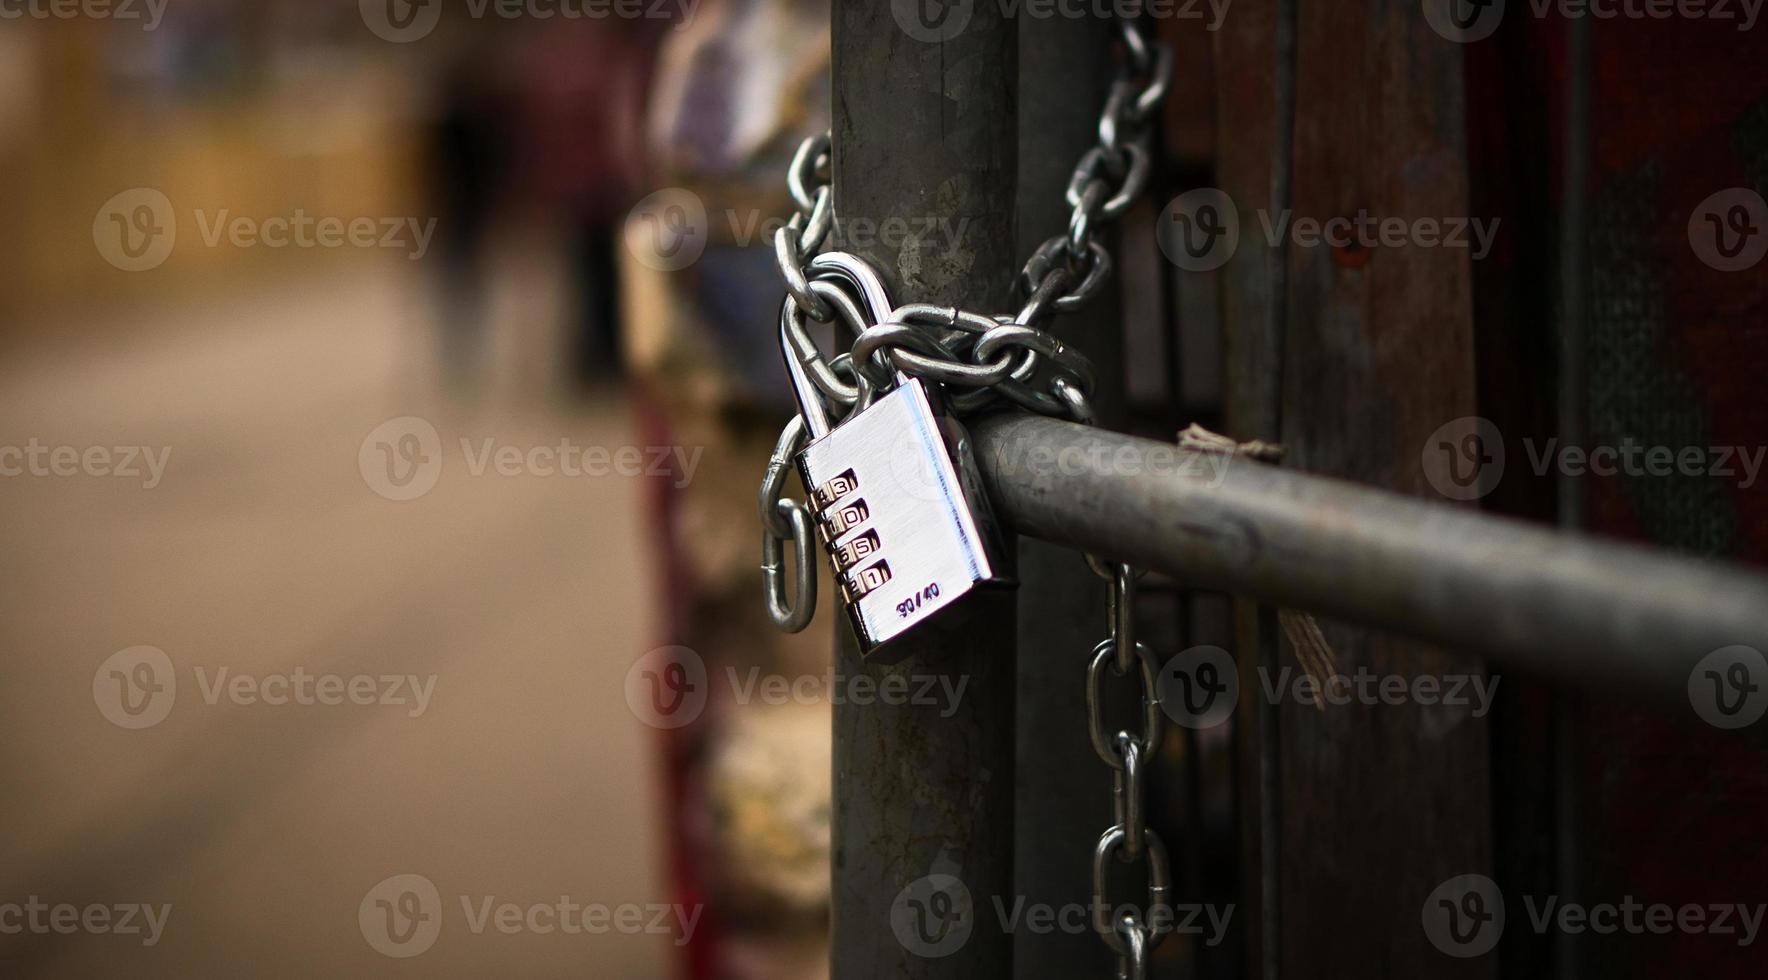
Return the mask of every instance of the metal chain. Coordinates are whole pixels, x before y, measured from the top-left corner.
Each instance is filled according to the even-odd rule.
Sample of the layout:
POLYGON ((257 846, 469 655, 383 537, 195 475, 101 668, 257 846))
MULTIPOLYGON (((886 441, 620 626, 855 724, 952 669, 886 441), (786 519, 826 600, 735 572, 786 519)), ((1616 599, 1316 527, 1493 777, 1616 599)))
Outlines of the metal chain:
MULTIPOLYGON (((1114 821, 1097 842, 1093 858, 1093 925, 1102 940, 1118 957, 1118 980, 1142 980, 1147 974, 1148 956, 1172 929, 1173 917, 1169 907, 1170 863, 1164 842, 1146 822, 1146 765, 1159 749, 1163 728, 1163 712, 1158 693, 1158 667, 1151 649, 1136 639, 1135 605, 1140 572, 1127 564, 1110 563, 1088 554, 1085 561, 1108 585, 1107 618, 1110 633, 1093 649, 1087 672, 1085 700, 1090 741, 1098 757, 1113 770, 1112 804, 1114 821), (1141 710, 1140 732, 1121 727, 1113 733, 1104 716, 1106 679, 1136 679, 1141 710), (1120 906, 1110 899, 1110 870, 1114 856, 1120 864, 1144 863, 1146 870, 1146 906, 1139 911, 1132 907, 1113 918, 1120 906)), ((1071 394, 1090 425, 1093 413, 1084 394, 1077 392, 1071 394)))
MULTIPOLYGON (((832 141, 827 132, 805 139, 789 165, 786 183, 797 210, 775 236, 775 258, 787 292, 781 319, 789 355, 798 361, 820 397, 843 417, 864 409, 898 372, 940 385, 954 411, 967 414, 1003 398, 1027 410, 1092 424, 1089 399, 1096 380, 1091 361, 1044 329, 1056 314, 1078 311, 1102 290, 1112 271, 1112 257, 1096 235, 1101 224, 1121 216, 1145 188, 1150 176, 1151 121, 1167 95, 1172 69, 1171 49, 1148 39, 1139 24, 1139 9, 1119 20, 1124 57, 1098 123, 1099 144, 1082 155, 1065 192, 1072 210, 1067 230, 1044 241, 1027 261, 1017 281, 1026 302, 1015 315, 989 315, 916 303, 899 306, 881 323, 867 322, 850 284, 813 271, 814 260, 833 228, 832 141), (840 317, 857 336, 851 351, 826 359, 809 331, 809 322, 830 323, 840 317)), ((815 576, 795 567, 796 596, 789 600, 784 591, 783 545, 790 540, 795 558, 810 553, 810 524, 790 516, 805 504, 783 497, 786 451, 802 439, 803 429, 788 427, 771 461, 758 503, 763 528, 763 567, 770 618, 781 628, 795 632, 807 626, 815 600, 815 576)))
MULTIPOLYGON (((1045 240, 1030 256, 1016 282, 1025 304, 1013 315, 985 315, 954 308, 912 304, 899 307, 884 322, 854 324, 857 339, 849 355, 852 373, 882 389, 898 371, 945 387, 957 412, 971 412, 1001 397, 1036 413, 1077 419, 1066 387, 1090 395, 1094 381, 1091 363, 1047 331, 1055 315, 1079 310, 1102 291, 1114 268, 1110 254, 1096 235, 1103 224, 1121 217, 1145 189, 1150 178, 1152 121, 1168 92, 1172 68, 1171 50, 1147 37, 1134 15, 1119 20, 1124 57, 1098 122, 1099 143, 1081 156, 1064 194, 1072 211, 1066 230, 1045 240)), ((826 324, 846 315, 835 292, 841 287, 816 275, 810 267, 833 227, 831 137, 824 132, 803 141, 788 168, 788 188, 798 209, 774 237, 775 258, 788 295, 791 349, 829 405, 852 411, 866 407, 861 385, 841 379, 840 358, 826 360, 808 332, 808 320, 826 324)))
POLYGON ((1129 565, 1094 567, 1109 580, 1110 635, 1094 648, 1087 676, 1086 703, 1090 735, 1095 752, 1113 771, 1113 825, 1101 836, 1093 855, 1093 923, 1102 940, 1117 954, 1119 980, 1146 976, 1147 956, 1169 932, 1173 918, 1167 910, 1171 868, 1164 842, 1146 822, 1146 765, 1161 744, 1162 712, 1157 690, 1158 669, 1150 649, 1135 639, 1133 620, 1137 574, 1129 565), (1137 679, 1142 715, 1140 733, 1123 727, 1112 734, 1105 720, 1103 688, 1107 677, 1137 679), (1113 919, 1117 905, 1109 897, 1110 868, 1114 857, 1123 865, 1140 861, 1146 866, 1147 898, 1145 909, 1127 911, 1113 919))
MULTIPOLYGON (((1082 156, 1065 191, 1071 214, 1066 230, 1041 243, 1016 280, 1025 302, 1014 315, 993 315, 916 303, 897 306, 882 322, 867 322, 865 299, 850 280, 818 266, 817 256, 833 227, 832 150, 828 132, 804 140, 788 167, 788 188, 798 210, 774 238, 776 260, 787 292, 780 320, 785 347, 825 406, 860 412, 901 373, 939 385, 956 412, 968 413, 1003 398, 1030 411, 1094 424, 1091 396, 1097 379, 1091 362, 1046 329, 1057 314, 1078 311, 1102 291, 1112 272, 1112 257, 1097 236, 1101 226, 1122 216, 1145 189, 1151 175, 1151 121, 1166 98, 1172 71, 1171 51, 1142 32, 1139 10, 1119 20, 1123 59, 1098 123, 1098 144, 1082 156), (832 323, 839 318, 857 336, 849 352, 827 359, 809 332, 809 322, 832 323)), ((1092 745, 1114 774, 1113 825, 1101 835, 1093 854, 1093 927, 1118 958, 1119 980, 1143 980, 1149 955, 1171 928, 1169 861, 1164 842, 1145 822, 1146 766, 1159 746, 1162 719, 1153 654, 1134 638, 1135 571, 1125 565, 1104 565, 1089 555, 1088 562, 1110 582, 1110 635, 1095 648, 1087 674, 1086 699, 1092 745), (1139 679, 1142 731, 1110 730, 1103 717, 1103 687, 1107 677, 1139 679), (1138 863, 1146 866, 1146 905, 1114 916, 1109 894, 1111 865, 1138 863)), ((810 566, 812 524, 805 503, 783 497, 786 474, 807 436, 803 419, 795 417, 780 436, 757 499, 763 528, 763 568, 770 618, 788 632, 805 629, 816 603, 816 577, 810 566), (784 544, 792 542, 795 595, 785 596, 784 544)))

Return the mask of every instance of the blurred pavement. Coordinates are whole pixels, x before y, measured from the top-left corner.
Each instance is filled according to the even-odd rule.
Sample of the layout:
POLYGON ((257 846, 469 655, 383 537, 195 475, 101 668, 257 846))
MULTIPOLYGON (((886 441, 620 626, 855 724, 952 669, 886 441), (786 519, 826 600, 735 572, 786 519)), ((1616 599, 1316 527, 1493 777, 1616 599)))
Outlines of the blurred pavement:
POLYGON ((472 399, 447 401, 436 388, 428 298, 413 280, 363 267, 231 297, 213 294, 182 311, 24 334, 55 339, 0 357, 0 445, 171 447, 163 482, 147 490, 146 478, 0 476, 0 902, 172 904, 159 945, 117 935, 0 935, 0 974, 43 976, 664 976, 670 936, 475 933, 461 902, 663 904, 653 732, 636 721, 622 694, 627 667, 651 645, 654 569, 643 545, 643 481, 629 477, 472 476, 460 444, 624 446, 636 441, 618 393, 587 410, 549 405, 545 379, 514 377, 472 399), (197 669, 212 684, 220 667, 235 675, 434 675, 433 698, 418 718, 415 704, 276 705, 207 698, 197 669), (439 430, 444 466, 433 492, 404 503, 374 493, 357 463, 366 435, 397 416, 422 416, 439 430), (426 876, 442 899, 435 946, 406 960, 372 949, 357 914, 375 884, 399 873, 426 876), (93 683, 107 657, 140 644, 162 649, 176 668, 176 693, 165 721, 137 731, 107 721, 93 683))

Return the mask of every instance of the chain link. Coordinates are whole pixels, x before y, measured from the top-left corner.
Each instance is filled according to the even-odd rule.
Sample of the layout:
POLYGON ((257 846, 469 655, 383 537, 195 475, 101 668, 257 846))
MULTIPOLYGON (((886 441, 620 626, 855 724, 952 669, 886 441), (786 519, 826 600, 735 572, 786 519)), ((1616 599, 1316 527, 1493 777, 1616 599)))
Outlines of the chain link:
POLYGON ((900 307, 882 323, 853 323, 834 291, 843 288, 810 267, 833 227, 831 136, 825 132, 804 140, 788 168, 788 189, 798 209, 774 237, 775 255, 781 278, 795 307, 792 344, 818 390, 837 407, 851 410, 866 403, 808 337, 805 321, 847 320, 857 336, 850 358, 854 373, 881 388, 898 372, 950 388, 955 409, 972 412, 1001 397, 1033 412, 1085 421, 1075 414, 1075 391, 1088 396, 1094 387, 1090 366, 1081 371, 1075 358, 1059 359, 1042 353, 1055 341, 1046 329, 1054 316, 1079 310, 1101 293, 1113 270, 1111 255, 1098 236, 1101 226, 1120 217, 1145 190, 1151 173, 1151 122, 1170 85, 1173 58, 1166 46, 1150 41, 1133 15, 1119 22, 1125 56, 1098 123, 1099 142, 1082 156, 1064 193, 1071 210, 1066 232, 1048 238, 1025 263, 1017 284, 1025 303, 1014 316, 993 316, 916 304, 900 307))
POLYGON ((759 511, 762 523, 762 569, 767 610, 775 625, 788 632, 800 632, 807 627, 814 613, 817 599, 817 578, 812 560, 813 537, 811 520, 805 503, 783 497, 787 473, 792 469, 792 459, 806 442, 804 418, 795 415, 784 428, 772 454, 758 494, 759 511), (795 591, 789 599, 785 593, 785 571, 783 565, 783 543, 792 542, 795 591))

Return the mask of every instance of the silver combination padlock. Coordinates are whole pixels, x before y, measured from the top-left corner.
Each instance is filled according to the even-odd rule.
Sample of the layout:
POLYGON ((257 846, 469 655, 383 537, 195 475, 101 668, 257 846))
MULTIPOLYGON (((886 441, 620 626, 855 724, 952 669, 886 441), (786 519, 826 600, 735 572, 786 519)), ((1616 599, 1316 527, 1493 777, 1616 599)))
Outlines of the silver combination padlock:
MULTIPOLYGON (((818 393, 787 343, 787 367, 811 442, 795 457, 820 539, 830 556, 837 581, 861 649, 866 655, 940 613, 980 586, 1009 586, 998 544, 999 533, 978 480, 967 435, 960 422, 941 411, 938 393, 917 380, 898 374, 896 385, 837 426, 832 425, 818 393)), ((882 284, 862 261, 839 252, 818 256, 810 271, 843 276, 860 291, 867 314, 877 323, 892 310, 882 284)))

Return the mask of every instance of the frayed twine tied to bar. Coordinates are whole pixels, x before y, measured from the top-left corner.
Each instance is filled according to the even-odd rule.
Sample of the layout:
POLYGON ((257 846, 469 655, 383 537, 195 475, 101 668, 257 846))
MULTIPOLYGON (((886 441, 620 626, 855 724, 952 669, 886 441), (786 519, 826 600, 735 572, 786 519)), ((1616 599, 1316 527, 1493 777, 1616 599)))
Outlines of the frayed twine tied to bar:
MULTIPOLYGON (((1279 623, 1304 671, 1320 691, 1330 691, 1329 685, 1338 674, 1335 654, 1315 619, 1307 613, 1289 609, 1278 609, 1279 623)), ((1200 452, 1241 456, 1260 462, 1275 464, 1282 460, 1285 451, 1281 445, 1257 440, 1242 443, 1193 423, 1178 434, 1178 444, 1181 449, 1200 452)), ((1325 711, 1326 698, 1318 698, 1315 703, 1318 710, 1325 711)))
MULTIPOLYGON (((1310 614, 1288 609, 1278 609, 1278 620, 1303 669, 1320 692, 1336 694, 1338 672, 1335 654, 1316 621, 1310 614)), ((1315 707, 1323 713, 1327 698, 1320 697, 1315 700, 1315 707)))
POLYGON ((1191 451, 1244 456, 1260 462, 1279 463, 1285 452, 1281 445, 1257 440, 1242 443, 1193 423, 1178 434, 1179 448, 1191 451))

